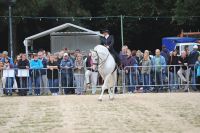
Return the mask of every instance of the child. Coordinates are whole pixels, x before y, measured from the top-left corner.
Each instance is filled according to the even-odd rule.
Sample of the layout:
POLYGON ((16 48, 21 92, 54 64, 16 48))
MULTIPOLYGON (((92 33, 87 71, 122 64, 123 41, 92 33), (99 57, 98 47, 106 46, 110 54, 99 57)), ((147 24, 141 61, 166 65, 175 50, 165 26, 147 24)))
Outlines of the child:
MULTIPOLYGON (((5 85, 6 89, 6 93, 5 91, 6 95, 8 95, 12 96, 12 91, 13 87, 12 89, 14 82, 14 78, 12 77, 6 77, 6 87, 5 85)), ((12 64, 11 64, 9 59, 8 58, 4 58, 6 59, 3 61, 5 61, 4 65, 4 69, 8 69, 8 70, 14 67, 13 66, 12 64)))

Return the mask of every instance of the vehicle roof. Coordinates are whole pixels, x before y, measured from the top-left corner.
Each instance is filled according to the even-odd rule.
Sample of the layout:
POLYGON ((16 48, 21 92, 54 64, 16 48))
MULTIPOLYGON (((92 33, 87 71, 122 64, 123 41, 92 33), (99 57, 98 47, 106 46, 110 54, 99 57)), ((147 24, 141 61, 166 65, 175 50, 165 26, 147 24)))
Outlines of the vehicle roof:
POLYGON ((194 46, 192 45, 200 45, 199 43, 195 43, 191 42, 192 43, 177 43, 176 46, 181 46, 190 45, 194 46))

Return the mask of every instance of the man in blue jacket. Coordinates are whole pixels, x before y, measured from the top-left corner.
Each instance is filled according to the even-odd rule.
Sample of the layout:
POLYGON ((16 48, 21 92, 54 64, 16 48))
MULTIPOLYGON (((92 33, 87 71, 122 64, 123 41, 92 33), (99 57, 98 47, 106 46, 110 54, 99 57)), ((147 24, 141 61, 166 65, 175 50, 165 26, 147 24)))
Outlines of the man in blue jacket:
POLYGON ((73 73, 72 68, 74 67, 74 63, 73 62, 69 57, 68 53, 64 53, 63 59, 62 59, 60 64, 61 72, 61 79, 62 87, 64 87, 64 92, 65 94, 69 94, 71 92, 69 91, 73 91, 70 89, 71 82, 74 82, 70 79, 74 78, 70 76, 72 76, 72 71, 73 73))
POLYGON ((164 79, 166 67, 166 62, 164 57, 162 56, 161 55, 160 50, 158 49, 156 49, 155 54, 156 54, 152 59, 152 63, 154 73, 155 71, 155 76, 157 77, 154 77, 156 88, 155 86, 155 91, 158 92, 159 92, 159 89, 162 89, 163 82, 162 80, 164 79))
POLYGON ((43 67, 43 69, 41 71, 41 94, 44 95, 48 95, 49 90, 48 86, 47 71, 47 62, 48 62, 46 58, 45 59, 43 51, 39 51, 38 54, 38 59, 42 61, 43 67))
POLYGON ((196 75, 194 67, 195 64, 198 59, 199 54, 198 50, 198 46, 196 44, 195 46, 194 44, 193 49, 190 53, 188 59, 188 63, 191 70, 192 77, 191 80, 191 84, 194 84, 191 86, 194 91, 198 90, 197 89, 195 83, 196 85, 196 75))

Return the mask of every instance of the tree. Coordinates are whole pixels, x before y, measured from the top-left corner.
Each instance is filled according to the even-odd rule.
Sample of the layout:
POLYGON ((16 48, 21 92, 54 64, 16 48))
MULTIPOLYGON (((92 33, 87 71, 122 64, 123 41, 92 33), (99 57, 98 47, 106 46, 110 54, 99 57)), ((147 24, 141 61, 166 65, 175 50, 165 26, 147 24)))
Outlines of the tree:
POLYGON ((179 25, 183 25, 187 23, 189 21, 191 21, 194 25, 199 23, 199 18, 195 18, 191 16, 200 16, 200 1, 198 0, 177 0, 176 5, 175 12, 174 10, 175 14, 175 17, 179 25), (189 16, 191 17, 186 17, 189 16))
MULTIPOLYGON (((51 0, 17 0, 16 4, 14 6, 13 11, 13 15, 16 16, 29 16, 33 17, 40 16, 44 16, 48 17, 55 16, 60 17, 79 16, 85 16, 89 15, 89 12, 88 12, 82 8, 81 9, 80 1, 78 0, 57 0, 59 1, 51 0)), ((20 47, 23 46, 22 40, 19 40, 19 38, 26 37, 32 34, 40 32, 49 28, 56 24, 56 20, 55 22, 51 22, 51 21, 45 23, 45 22, 36 21, 33 19, 30 21, 27 20, 22 18, 17 18, 19 19, 14 18, 13 21, 13 36, 14 48, 16 51, 20 51, 20 47), (20 33, 21 34, 16 34, 16 33, 20 33)), ((3 12, 0 12, 1 15, 8 15, 8 11, 6 7, 4 6, 6 8, 3 8, 3 12)), ((0 11, 2 10, 0 7, 0 11)))
MULTIPOLYGON (((171 32, 176 32, 176 30, 175 25, 171 23, 171 19, 167 18, 164 18, 156 20, 156 18, 152 19, 153 18, 145 18, 146 16, 150 17, 169 16, 173 16, 174 14, 174 8, 176 3, 172 0, 122 0, 124 1, 118 0, 106 0, 104 4, 104 9, 102 13, 102 14, 107 15, 121 15, 119 14, 130 16, 139 16, 135 18, 124 18, 124 36, 125 42, 127 42, 130 47, 135 48, 136 44, 134 43, 138 42, 142 44, 143 46, 146 45, 146 40, 142 39, 145 35, 145 37, 149 37, 148 43, 155 44, 157 44, 158 47, 161 46, 159 42, 160 42, 160 38, 165 34, 169 34, 171 32)), ((118 36, 120 36, 120 23, 116 22, 117 26, 111 29, 117 29, 118 26, 118 36)), ((152 45, 148 45, 149 49, 151 49, 152 45)))

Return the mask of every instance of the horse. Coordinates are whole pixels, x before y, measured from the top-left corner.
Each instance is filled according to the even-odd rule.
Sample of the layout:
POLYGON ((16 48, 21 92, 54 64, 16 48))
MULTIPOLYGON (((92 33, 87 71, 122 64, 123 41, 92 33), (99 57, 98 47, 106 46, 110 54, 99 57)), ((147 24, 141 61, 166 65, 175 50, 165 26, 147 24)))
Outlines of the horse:
POLYGON ((100 101, 102 101, 103 96, 105 89, 108 89, 109 97, 110 100, 113 100, 114 98, 115 88, 117 80, 117 66, 115 61, 113 57, 110 53, 108 49, 105 46, 101 45, 96 45, 98 46, 94 47, 94 50, 90 50, 92 54, 91 59, 92 57, 93 64, 96 64, 97 66, 97 68, 104 82, 102 86, 101 94, 100 95, 98 99, 100 101))

